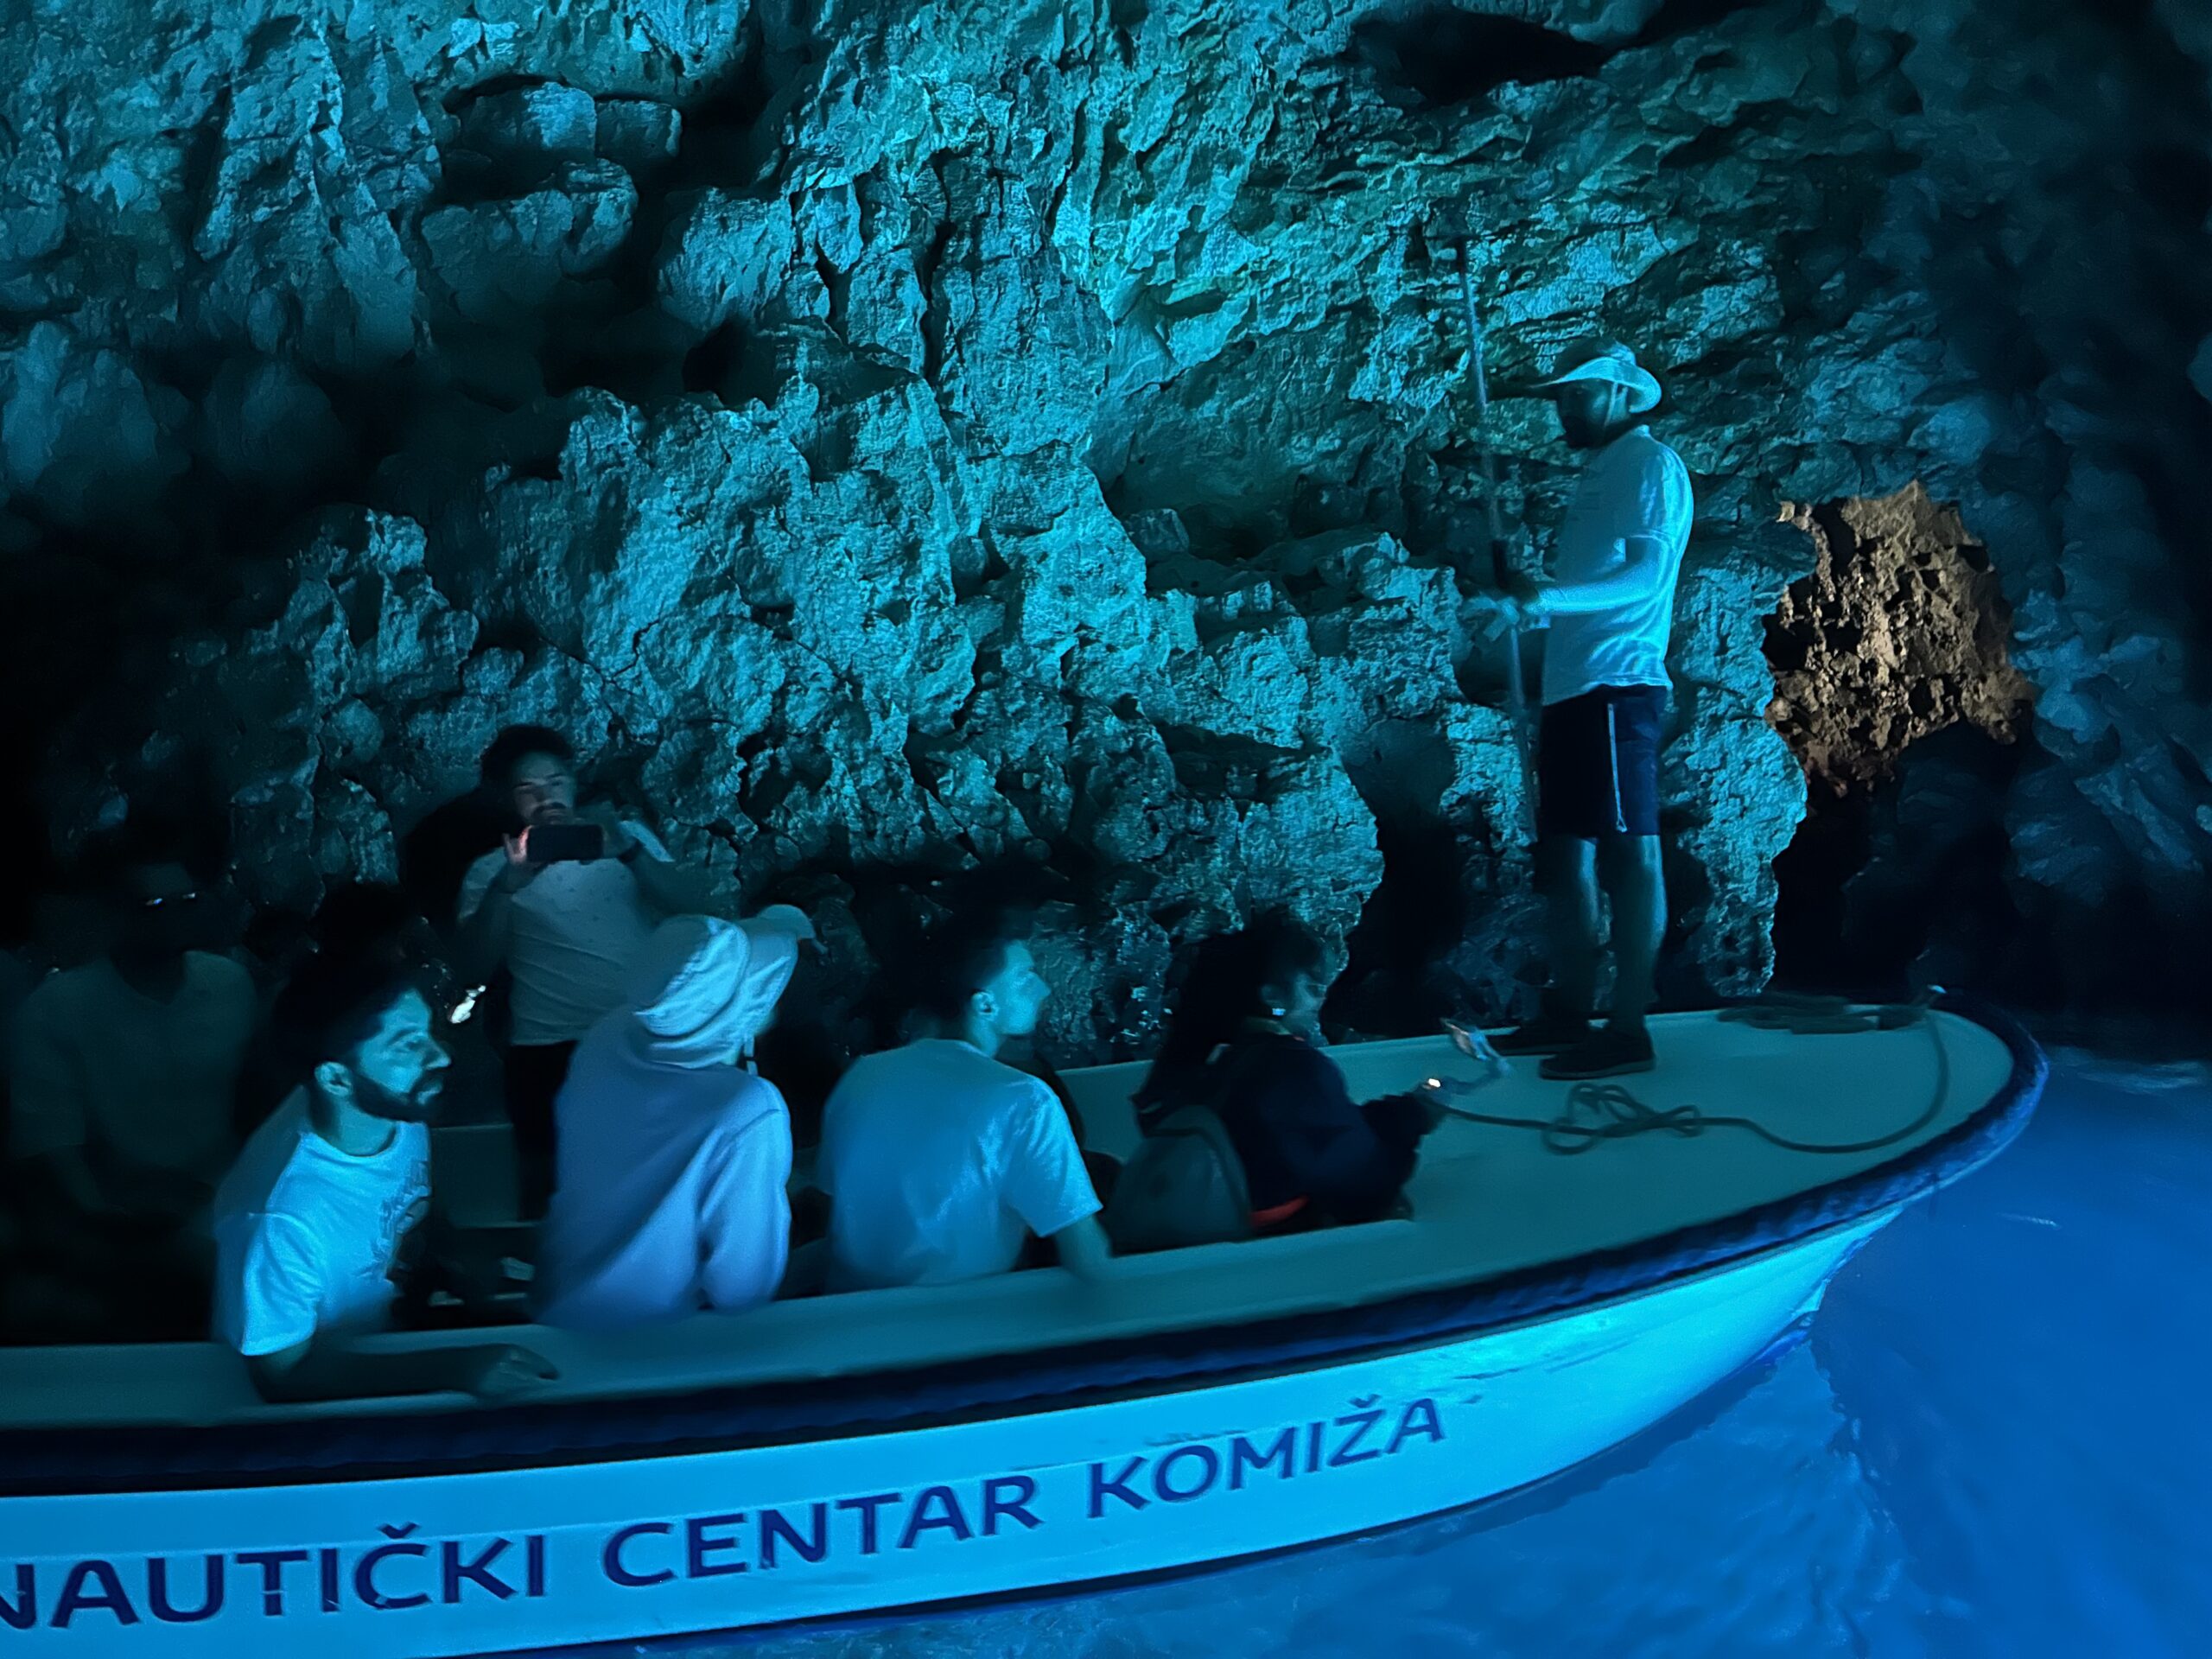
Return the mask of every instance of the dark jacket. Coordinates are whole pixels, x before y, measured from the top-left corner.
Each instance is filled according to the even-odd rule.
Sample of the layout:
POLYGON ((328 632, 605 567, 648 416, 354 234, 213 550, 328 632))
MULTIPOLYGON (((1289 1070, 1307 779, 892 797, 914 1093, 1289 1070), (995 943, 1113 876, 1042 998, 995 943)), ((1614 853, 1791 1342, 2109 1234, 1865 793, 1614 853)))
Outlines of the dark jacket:
POLYGON ((1427 1119, 1418 1101, 1395 1096, 1361 1105, 1351 1099, 1341 1072, 1323 1053, 1287 1032, 1256 1029, 1235 1042, 1212 1063, 1219 1079, 1211 1100, 1243 1161, 1254 1215, 1263 1217, 1303 1198, 1294 1218, 1300 1224, 1365 1222, 1381 1217, 1395 1205, 1414 1167, 1427 1119))

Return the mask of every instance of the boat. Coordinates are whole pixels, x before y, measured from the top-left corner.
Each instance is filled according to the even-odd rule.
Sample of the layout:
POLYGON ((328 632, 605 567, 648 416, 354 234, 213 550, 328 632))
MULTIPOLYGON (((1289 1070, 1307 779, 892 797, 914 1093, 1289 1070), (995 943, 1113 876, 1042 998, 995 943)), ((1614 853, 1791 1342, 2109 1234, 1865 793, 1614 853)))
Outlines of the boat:
MULTIPOLYGON (((1996 1154, 2026 1123, 2044 1077, 2036 1046, 2003 1014, 1952 1000, 1901 1020, 1817 1033, 1708 1013, 1657 1019, 1658 1070, 1595 1090, 1541 1081, 1532 1065, 1471 1095, 1476 1063, 1443 1036, 1330 1050, 1362 1098, 1441 1079, 1466 1109, 1427 1141, 1403 1218, 1128 1259, 1103 1285, 1048 1268, 967 1284, 808 1298, 617 1335, 506 1330, 561 1368, 543 1394, 492 1407, 452 1396, 275 1407, 257 1400, 235 1356, 213 1344, 14 1350, 0 1355, 0 1643, 25 1655, 174 1656, 322 1651, 364 1659, 532 1649, 868 1615, 1166 1573, 1377 1530, 1532 1486, 1637 1434, 1801 1332, 1839 1268, 1906 1207, 1996 1154)), ((1067 1075, 1096 1149, 1128 1152, 1136 1065, 1067 1075)), ((442 1131, 433 1180, 461 1192, 491 1130, 442 1131)), ((481 1340, 482 1331, 382 1335, 385 1347, 481 1340)))

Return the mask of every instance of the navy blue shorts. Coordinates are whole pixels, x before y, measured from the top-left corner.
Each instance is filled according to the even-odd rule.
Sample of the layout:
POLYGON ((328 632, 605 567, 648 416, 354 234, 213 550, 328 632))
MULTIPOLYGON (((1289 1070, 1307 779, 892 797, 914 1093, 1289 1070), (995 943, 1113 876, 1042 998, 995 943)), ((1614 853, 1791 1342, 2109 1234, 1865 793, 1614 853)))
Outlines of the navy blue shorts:
POLYGON ((1653 836, 1659 834, 1658 758, 1669 694, 1663 687, 1641 686, 1600 688, 1542 709, 1537 749, 1538 835, 1595 840, 1609 835, 1653 836))

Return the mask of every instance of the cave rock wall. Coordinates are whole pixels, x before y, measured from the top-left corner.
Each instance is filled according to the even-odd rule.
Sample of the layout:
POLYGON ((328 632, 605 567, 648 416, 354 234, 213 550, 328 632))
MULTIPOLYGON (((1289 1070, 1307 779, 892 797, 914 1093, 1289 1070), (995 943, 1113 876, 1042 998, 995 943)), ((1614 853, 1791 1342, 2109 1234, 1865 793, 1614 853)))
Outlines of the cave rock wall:
MULTIPOLYGON (((1452 924, 1421 969, 1433 994, 1493 1014, 1520 1001, 1532 973, 1518 775, 1497 661, 1457 621, 1481 547, 1453 235, 1466 232, 1496 373, 1510 384, 1592 328, 1631 340, 1669 383, 1660 423, 1696 476, 1700 515, 1678 605, 1676 715, 1665 762, 1677 995, 1749 990, 1770 969, 1771 865, 1803 810, 1802 769, 1770 727, 1763 620, 1815 557, 1779 504, 1888 494, 1920 478, 1986 541, 2041 697, 2039 826, 2055 812, 2119 861, 2201 856, 2210 742, 2184 613, 2151 608, 2174 545, 2159 478, 2185 472, 2208 414, 2186 372, 2212 321, 2188 283, 2206 202, 2111 190, 2112 168, 2183 153, 2205 95, 2181 12, 2125 41, 2087 7, 1885 0, 1470 0, 1465 5, 887 0, 265 4, 211 12, 163 0, 86 0, 0 41, 0 545, 44 618, 15 671, 53 689, 41 791, 61 840, 122 815, 163 766, 210 766, 232 812, 237 878, 258 906, 304 909, 331 880, 391 874, 406 828, 473 780, 476 749, 505 721, 563 724, 738 905, 798 896, 864 962, 868 893, 982 868, 1037 871, 1061 898, 1059 1038, 1085 1053, 1140 1039, 1171 945, 1266 902, 1287 901, 1343 938, 1394 880, 1381 849, 1423 836, 1451 850, 1423 894, 1452 924), (2088 52, 2117 66, 2085 92, 2068 69, 2088 52)), ((1492 423, 1510 518, 1555 524, 1573 474, 1535 404, 1503 403, 1492 423)))
POLYGON ((1965 721, 2002 745, 2018 742, 2031 721, 2033 686, 2009 661, 2010 617, 1983 549, 1953 509, 1939 506, 1917 484, 1891 498, 1788 508, 1788 518, 1811 537, 1819 554, 1815 570, 1789 590, 1770 620, 1767 651, 1777 671, 1772 721, 1819 785, 1837 795, 1888 780, 1904 751, 1919 740, 1965 721))

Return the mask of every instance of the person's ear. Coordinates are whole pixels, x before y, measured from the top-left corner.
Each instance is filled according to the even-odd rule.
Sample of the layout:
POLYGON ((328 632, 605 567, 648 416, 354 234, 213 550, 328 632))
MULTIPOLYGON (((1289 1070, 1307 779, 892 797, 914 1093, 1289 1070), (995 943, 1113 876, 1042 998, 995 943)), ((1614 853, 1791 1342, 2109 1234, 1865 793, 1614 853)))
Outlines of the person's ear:
POLYGON ((314 1068, 313 1076, 315 1083, 326 1097, 336 1100, 350 1101, 353 1091, 352 1074, 345 1065, 335 1060, 324 1060, 314 1068))
POLYGON ((970 1001, 971 1009, 977 1017, 986 1020, 995 1017, 997 1011, 995 998, 987 991, 980 990, 973 994, 970 1001))

